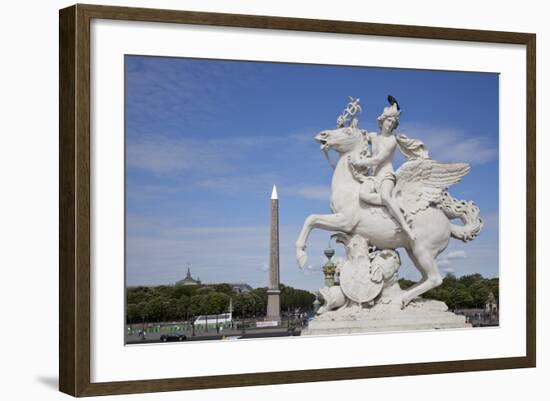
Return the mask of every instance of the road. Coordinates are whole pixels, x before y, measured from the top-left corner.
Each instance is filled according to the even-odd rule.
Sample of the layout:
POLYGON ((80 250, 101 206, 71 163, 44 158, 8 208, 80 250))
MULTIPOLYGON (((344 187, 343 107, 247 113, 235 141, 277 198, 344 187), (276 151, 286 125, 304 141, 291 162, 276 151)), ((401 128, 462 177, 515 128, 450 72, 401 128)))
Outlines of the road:
MULTIPOLYGON (((241 339, 248 339, 274 337, 296 336, 300 336, 300 330, 289 331, 287 327, 277 327, 279 328, 251 329, 247 329, 244 334, 239 330, 227 330, 223 334, 218 334, 213 330, 214 334, 212 334, 205 332, 196 333, 196 335, 192 337, 192 333, 183 332, 188 337, 184 342, 195 341, 222 340, 241 339)), ((148 333, 145 340, 141 339, 137 334, 126 336, 126 345, 157 343, 161 343, 160 338, 163 333, 148 333)))

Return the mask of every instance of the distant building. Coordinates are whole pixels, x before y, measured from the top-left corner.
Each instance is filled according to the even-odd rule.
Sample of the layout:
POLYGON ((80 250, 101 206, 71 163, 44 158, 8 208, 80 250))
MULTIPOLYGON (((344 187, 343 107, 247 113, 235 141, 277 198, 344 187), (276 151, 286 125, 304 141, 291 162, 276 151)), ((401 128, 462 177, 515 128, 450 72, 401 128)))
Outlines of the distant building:
POLYGON ((485 306, 485 310, 487 313, 494 314, 498 313, 498 307, 495 296, 494 296, 493 292, 490 292, 485 306))
MULTIPOLYGON (((190 271, 190 267, 188 267, 187 273, 185 278, 176 282, 176 285, 182 285, 186 286, 199 285, 203 284, 198 276, 196 280, 193 278, 190 271)), ((234 292, 238 294, 241 293, 248 293, 254 289, 248 284, 244 283, 217 283, 220 284, 226 284, 230 286, 234 292)), ((208 283, 204 285, 212 286, 217 284, 215 283, 208 283)))
POLYGON ((184 279, 177 282, 176 281, 176 285, 182 285, 186 286, 193 285, 200 285, 201 283, 200 278, 194 279, 191 275, 190 271, 190 267, 188 267, 187 274, 185 278, 184 279))
POLYGON ((235 293, 247 293, 251 291, 252 291, 253 288, 249 285, 245 283, 228 283, 232 288, 235 293))

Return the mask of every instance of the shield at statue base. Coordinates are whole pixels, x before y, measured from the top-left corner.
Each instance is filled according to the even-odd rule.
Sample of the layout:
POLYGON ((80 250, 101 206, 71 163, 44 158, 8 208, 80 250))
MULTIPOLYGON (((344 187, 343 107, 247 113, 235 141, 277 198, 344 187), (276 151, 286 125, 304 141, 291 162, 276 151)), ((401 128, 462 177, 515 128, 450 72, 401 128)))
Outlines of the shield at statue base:
POLYGON ((370 302, 378 296, 382 290, 384 284, 382 280, 373 281, 371 270, 372 264, 368 260, 363 263, 353 262, 348 261, 341 266, 340 273, 340 285, 345 296, 355 302, 360 303, 370 302))

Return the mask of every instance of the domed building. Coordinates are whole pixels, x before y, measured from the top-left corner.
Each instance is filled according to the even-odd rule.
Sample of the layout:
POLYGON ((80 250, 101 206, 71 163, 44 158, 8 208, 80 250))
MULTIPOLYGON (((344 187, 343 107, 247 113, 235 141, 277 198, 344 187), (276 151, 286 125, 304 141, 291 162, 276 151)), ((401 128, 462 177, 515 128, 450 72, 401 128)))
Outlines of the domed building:
POLYGON ((185 278, 181 280, 176 282, 176 285, 182 285, 186 286, 193 285, 200 285, 201 283, 200 278, 194 279, 191 275, 190 271, 190 267, 188 267, 187 274, 185 278))

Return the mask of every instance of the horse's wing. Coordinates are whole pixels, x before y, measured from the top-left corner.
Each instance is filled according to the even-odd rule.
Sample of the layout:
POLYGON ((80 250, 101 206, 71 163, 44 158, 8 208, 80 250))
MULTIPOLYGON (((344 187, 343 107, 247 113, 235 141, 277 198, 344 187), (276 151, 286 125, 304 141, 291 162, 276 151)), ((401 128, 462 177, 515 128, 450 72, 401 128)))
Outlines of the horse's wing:
POLYGON ((450 186, 459 182, 470 170, 470 166, 465 163, 440 163, 430 159, 421 159, 407 162, 398 170, 397 175, 396 186, 394 190, 394 195, 398 200, 401 207, 405 212, 407 217, 427 208, 433 203, 439 203, 444 191, 450 186))
POLYGON ((428 178, 423 182, 423 186, 436 189, 445 190, 452 185, 458 183, 470 170, 470 165, 466 163, 444 163, 432 162, 431 169, 428 178))
POLYGON ((429 205, 429 201, 425 198, 423 182, 428 179, 433 161, 429 159, 415 159, 404 163, 399 169, 396 174, 396 185, 392 194, 398 202, 401 209, 404 210, 407 220, 414 214, 421 210, 426 209, 429 205))

